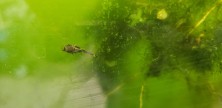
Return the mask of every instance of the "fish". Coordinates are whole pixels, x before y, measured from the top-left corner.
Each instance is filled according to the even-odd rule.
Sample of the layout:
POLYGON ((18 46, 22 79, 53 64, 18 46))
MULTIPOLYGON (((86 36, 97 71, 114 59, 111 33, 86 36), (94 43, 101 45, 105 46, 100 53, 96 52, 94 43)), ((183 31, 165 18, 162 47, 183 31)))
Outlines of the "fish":
POLYGON ((63 51, 64 51, 71 54, 78 53, 83 53, 88 54, 94 56, 96 55, 90 52, 80 48, 81 47, 74 45, 68 44, 64 46, 63 51))

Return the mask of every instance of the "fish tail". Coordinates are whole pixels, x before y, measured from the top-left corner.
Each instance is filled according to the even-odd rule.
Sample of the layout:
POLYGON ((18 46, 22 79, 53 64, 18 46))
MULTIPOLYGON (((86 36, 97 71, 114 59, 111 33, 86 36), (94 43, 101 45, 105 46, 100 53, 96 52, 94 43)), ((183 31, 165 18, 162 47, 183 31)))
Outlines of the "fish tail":
POLYGON ((82 50, 82 52, 93 56, 95 57, 95 54, 92 53, 85 50, 82 50))

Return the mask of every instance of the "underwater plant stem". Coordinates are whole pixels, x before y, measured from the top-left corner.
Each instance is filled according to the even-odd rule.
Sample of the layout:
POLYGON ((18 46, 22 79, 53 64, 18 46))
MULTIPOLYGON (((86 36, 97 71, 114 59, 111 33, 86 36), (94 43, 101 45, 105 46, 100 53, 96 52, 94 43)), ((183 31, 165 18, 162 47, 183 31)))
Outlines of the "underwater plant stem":
POLYGON ((204 16, 198 21, 192 29, 188 32, 188 36, 198 27, 202 24, 212 11, 218 6, 222 3, 222 0, 219 0, 217 3, 208 10, 206 11, 208 12, 205 12, 204 16))
POLYGON ((119 90, 123 85, 124 84, 121 84, 119 85, 105 95, 109 96, 119 90))
POLYGON ((144 89, 144 85, 141 86, 140 99, 139 101, 140 105, 139 103, 140 107, 138 108, 142 108, 143 106, 143 95, 144 89))

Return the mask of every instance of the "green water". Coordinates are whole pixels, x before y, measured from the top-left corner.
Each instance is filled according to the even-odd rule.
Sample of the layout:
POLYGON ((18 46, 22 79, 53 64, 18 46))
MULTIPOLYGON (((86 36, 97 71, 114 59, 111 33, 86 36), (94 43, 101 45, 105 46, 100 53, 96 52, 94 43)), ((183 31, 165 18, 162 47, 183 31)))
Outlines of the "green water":
POLYGON ((91 98, 93 94, 85 96, 91 99, 89 106, 75 106, 76 102, 81 103, 85 103, 84 99, 81 101, 71 100, 79 96, 73 96, 71 92, 77 84, 79 88, 86 83, 93 77, 97 77, 99 85, 95 86, 92 85, 91 89, 82 92, 88 93, 93 87, 97 88, 101 87, 101 94, 105 97, 102 104, 108 108, 218 108, 222 107, 222 89, 221 85, 222 81, 221 67, 222 35, 222 0, 216 0, 132 0, 68 0, 0 0, 0 7, 0 108, 71 108, 75 107, 88 108, 97 108, 95 100, 91 98), (94 53, 94 56, 82 53, 70 54, 63 51, 63 47, 68 44, 75 44, 87 51, 94 53), (76 82, 73 80, 80 80, 76 82))
POLYGON ((90 26, 91 18, 96 8, 98 2, 97 0, 85 1, 68 1, 70 0, 62 1, 58 0, 56 1, 52 0, 48 1, 18 0, 1 0, 0 3, 0 74, 0 108, 7 108, 61 108, 63 107, 69 91, 73 88, 70 86, 75 86, 70 79, 84 75, 83 80, 87 81, 87 79, 93 75, 92 70, 92 56, 81 54, 72 55, 61 51, 66 44, 76 44, 87 50, 94 52, 96 51, 95 39, 93 35, 85 32, 88 26, 90 26))

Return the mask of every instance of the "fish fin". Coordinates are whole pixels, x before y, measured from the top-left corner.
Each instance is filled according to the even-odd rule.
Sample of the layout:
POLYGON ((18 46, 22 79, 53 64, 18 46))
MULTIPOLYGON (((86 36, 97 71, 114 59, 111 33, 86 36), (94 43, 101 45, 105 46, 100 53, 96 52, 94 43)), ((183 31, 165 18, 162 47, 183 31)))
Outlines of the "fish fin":
POLYGON ((90 55, 94 56, 96 55, 92 53, 85 50, 82 50, 82 52, 90 55))

